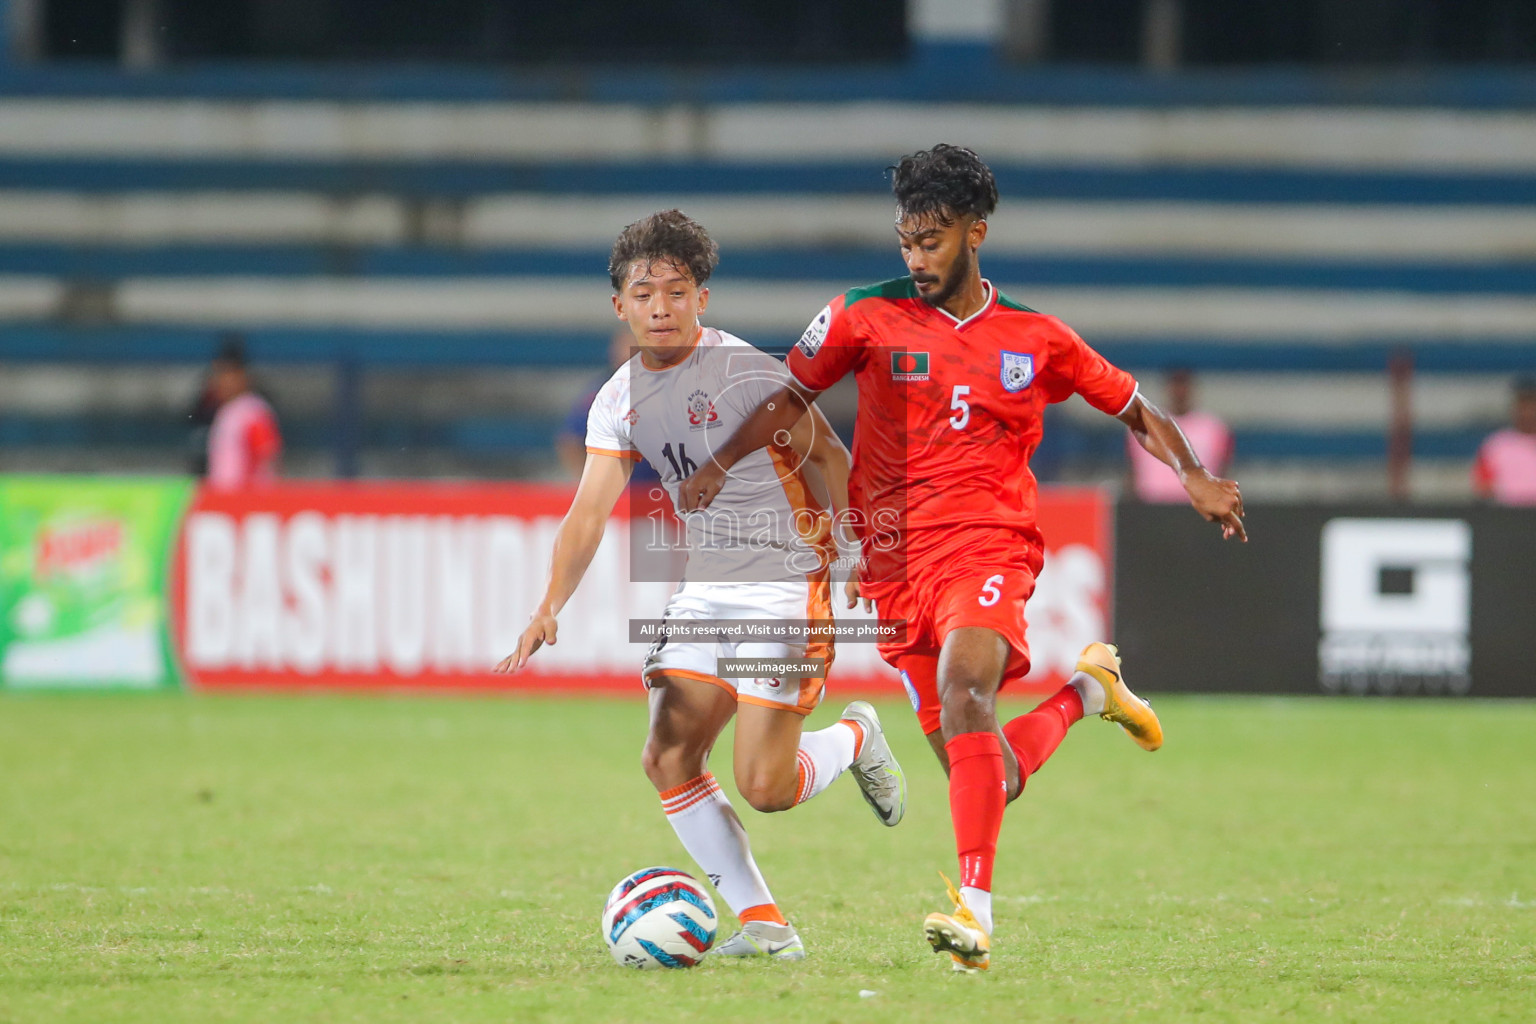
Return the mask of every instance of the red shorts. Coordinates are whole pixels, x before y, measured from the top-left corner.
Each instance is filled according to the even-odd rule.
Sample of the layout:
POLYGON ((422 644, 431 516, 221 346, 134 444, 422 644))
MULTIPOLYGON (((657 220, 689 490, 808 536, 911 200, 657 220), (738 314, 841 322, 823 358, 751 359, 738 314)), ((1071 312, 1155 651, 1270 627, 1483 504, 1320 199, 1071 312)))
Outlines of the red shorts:
POLYGON ((1039 554, 1011 534, 965 532, 921 564, 909 565, 907 581, 868 584, 867 592, 876 602, 880 618, 906 620, 906 631, 902 641, 879 644, 880 657, 899 672, 925 735, 940 728, 940 702, 937 686, 937 663, 944 639, 957 627, 983 627, 1002 635, 1010 649, 1001 685, 1026 676, 1031 664, 1026 636, 1025 604, 1035 589, 1039 554))

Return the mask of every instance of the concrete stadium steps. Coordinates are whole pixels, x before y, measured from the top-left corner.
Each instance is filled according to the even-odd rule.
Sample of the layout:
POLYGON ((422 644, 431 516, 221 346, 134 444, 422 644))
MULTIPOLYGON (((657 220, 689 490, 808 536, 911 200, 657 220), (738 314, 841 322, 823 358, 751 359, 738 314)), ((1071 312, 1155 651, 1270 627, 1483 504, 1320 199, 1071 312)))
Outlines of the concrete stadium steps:
MULTIPOLYGON (((1395 351, 1409 350, 1418 366, 1416 447, 1430 494, 1460 496, 1475 442, 1504 415, 1508 374, 1536 368, 1536 121, 1522 110, 1249 107, 1140 105, 1133 89, 1108 106, 741 102, 730 90, 690 104, 10 99, 0 104, 0 367, 0 438, 10 466, 76 468, 82 445, 132 466, 144 449, 179 455, 184 405, 221 329, 246 330, 254 362, 275 381, 296 469, 326 472, 335 438, 333 380, 362 368, 358 429, 365 472, 550 472, 548 447, 558 421, 602 361, 612 318, 605 272, 608 245, 620 226, 655 209, 679 204, 707 224, 724 246, 709 320, 781 352, 834 293, 902 272, 892 239, 886 164, 941 139, 974 145, 996 168, 1004 202, 993 221, 982 267, 1012 298, 1064 318, 1156 393, 1161 369, 1186 364, 1201 370, 1206 403, 1234 422, 1247 494, 1376 494, 1388 412, 1382 371, 1395 351), (137 373, 191 380, 185 399, 129 382, 137 373), (47 375, 114 391, 112 402, 63 395, 47 375)), ((1114 475, 1124 438, 1112 425, 1069 404, 1056 410, 1041 465, 1049 473, 1114 475)))
MULTIPOLYGON (((450 451, 488 463, 547 451, 569 407, 593 386, 595 374, 584 368, 507 363, 500 366, 475 363, 457 367, 429 364, 375 370, 364 379, 357 400, 361 439, 367 448, 400 454, 450 451)), ((181 453, 191 437, 186 417, 204 370, 189 361, 150 365, 116 364, 0 363, 0 444, 9 456, 26 449, 151 447, 181 453)), ((1304 458, 1361 459, 1383 454, 1390 398, 1381 374, 1274 372, 1206 372, 1200 379, 1204 405, 1234 423, 1243 462, 1304 458)), ((1503 376, 1486 374, 1429 375, 1417 378, 1413 402, 1425 411, 1416 424, 1415 451, 1421 458, 1465 460, 1502 415, 1503 376)), ((275 397, 290 452, 330 453, 339 435, 334 367, 272 360, 270 338, 251 339, 259 356, 259 385, 275 397)), ((1124 432, 1079 401, 1053 407, 1042 467, 1072 459, 1111 468, 1119 464, 1125 444, 1124 432)), ((841 431, 849 432, 856 406, 851 389, 843 385, 823 397, 822 407, 841 431)), ((1157 366, 1136 369, 1143 391, 1161 401, 1165 380, 1157 366)))
MULTIPOLYGON (((556 431, 543 420, 511 417, 486 418, 470 417, 441 422, 404 421, 397 418, 370 419, 364 422, 364 445, 375 448, 450 449, 483 456, 511 451, 548 448, 556 431)), ((0 444, 8 448, 126 446, 172 448, 186 444, 190 431, 175 419, 145 416, 28 416, 9 414, 0 416, 0 444)), ((286 448, 329 451, 335 442, 335 427, 323 420, 301 417, 286 417, 281 423, 286 448)))
MULTIPOLYGON (((1274 108, 1523 110, 1536 106, 1536 74, 1516 64, 1379 66, 1364 74, 1297 66, 1184 67, 1177 74, 1116 65, 1019 64, 1003 58, 993 46, 993 28, 962 39, 944 33, 924 39, 921 20, 906 62, 850 63, 817 66, 740 64, 680 66, 671 63, 570 65, 316 64, 240 61, 175 64, 151 71, 123 68, 108 62, 12 63, 0 71, 0 92, 15 97, 252 103, 286 101, 485 104, 572 102, 626 105, 641 97, 656 105, 869 102, 1053 105, 1067 109, 1274 108)), ((955 4, 938 1, 949 31, 955 4)))
MULTIPOLYGON (((482 332, 417 336, 396 332, 310 332, 279 329, 253 332, 247 341, 262 383, 275 397, 293 448, 320 451, 334 443, 339 365, 366 352, 370 368, 355 402, 368 446, 406 456, 435 448, 490 462, 546 451, 567 410, 599 376, 590 368, 605 348, 605 335, 482 332)), ((11 335, 0 335, 0 439, 8 451, 87 444, 109 448, 140 443, 177 447, 187 434, 185 419, 214 339, 213 333, 184 328, 139 328, 145 337, 126 347, 120 332, 27 329, 34 344, 22 348, 11 335)), ((1187 364, 1200 368, 1203 405, 1235 424, 1242 459, 1361 458, 1383 451, 1391 398, 1382 369, 1393 350, 1386 346, 1150 347, 1110 341, 1104 351, 1135 374, 1153 400, 1164 399, 1164 368, 1187 364), (1249 356, 1241 367, 1224 366, 1234 352, 1249 356)), ((1427 346, 1418 353, 1423 370, 1414 384, 1418 455, 1430 459, 1469 459, 1479 439, 1503 419, 1510 346, 1487 344, 1467 348, 1455 362, 1446 346, 1427 346)), ((1102 467, 1119 463, 1124 433, 1080 401, 1054 407, 1046 460, 1074 457, 1102 467)), ((827 414, 846 431, 857 407, 847 381, 822 398, 827 414)), ((1536 369, 1536 349, 1515 349, 1536 369)))
POLYGON ((280 244, 377 245, 400 244, 408 239, 409 205, 394 197, 382 195, 341 198, 320 193, 211 191, 126 193, 99 195, 70 191, 15 191, 0 192, 0 241, 67 244, 94 249, 121 246, 156 246, 172 244, 280 244))
MULTIPOLYGON (((430 334, 269 330, 253 332, 249 340, 261 380, 276 398, 287 441, 286 467, 299 475, 328 475, 335 468, 337 361, 367 351, 370 361, 358 402, 362 468, 371 475, 549 475, 557 471, 547 455, 564 414, 595 378, 589 364, 602 357, 604 335, 430 334)), ((17 352, 13 340, 0 347, 0 441, 8 468, 18 471, 178 471, 191 455, 185 416, 215 337, 209 332, 183 328, 134 328, 146 336, 124 348, 122 333, 31 329, 31 352, 17 352), (79 362, 60 362, 63 351, 79 362)), ((1359 498, 1379 493, 1389 399, 1381 368, 1391 350, 1383 346, 1202 346, 1216 359, 1200 376, 1204 404, 1234 423, 1244 491, 1256 499, 1282 499, 1320 493, 1359 498), (1219 368, 1234 352, 1269 360, 1238 370, 1219 368)), ((1474 360, 1447 364, 1455 373, 1427 372, 1416 378, 1415 494, 1455 500, 1467 494, 1467 467, 1477 444, 1504 416, 1507 374, 1474 371, 1474 360)), ((1054 407, 1038 467, 1046 479, 1103 481, 1117 478, 1125 440, 1123 432, 1078 401, 1054 407)), ((1132 369, 1155 400, 1163 396, 1163 359, 1189 352, 1112 344, 1106 351, 1132 369)), ((821 403, 842 431, 848 429, 855 406, 848 388, 839 386, 821 403)), ((1486 345, 1466 351, 1489 358, 1508 357, 1509 345, 1486 345)), ((1419 352, 1431 371, 1443 347, 1433 346, 1419 352)))
POLYGON ((1048 106, 879 102, 809 103, 730 103, 657 105, 530 102, 511 104, 153 100, 10 99, 0 106, 0 152, 33 156, 368 160, 626 161, 669 159, 751 161, 770 165, 833 159, 882 161, 943 140, 969 145, 997 163, 1124 166, 1229 164, 1248 167, 1527 170, 1536 164, 1536 124, 1522 111, 1395 110, 1376 108, 1065 108, 1048 106))
MULTIPOLYGON (((406 421, 395 417, 364 420, 362 442, 366 448, 398 450, 447 450, 492 461, 515 452, 544 451, 551 446, 559 430, 545 417, 466 417, 445 421, 406 421)), ((144 415, 124 416, 30 415, 0 414, 0 444, 9 449, 147 447, 170 451, 188 445, 190 431, 175 419, 144 415)), ((1266 426, 1234 427, 1239 459, 1385 459, 1388 441, 1382 431, 1266 426)), ((1470 460, 1490 430, 1479 427, 1456 429, 1421 429, 1414 432, 1414 452, 1418 458, 1470 460)), ((1043 450, 1042 461, 1050 462, 1053 448, 1069 447, 1073 457, 1089 457, 1099 466, 1115 464, 1124 454, 1124 432, 1106 428, 1081 431, 1083 439, 1066 442, 1057 437, 1043 450)), ((323 419, 294 416, 282 418, 285 449, 321 453, 330 452, 336 442, 336 427, 323 419)))
MULTIPOLYGON (((554 278, 576 285, 595 279, 606 288, 608 249, 505 247, 301 245, 188 245, 104 246, 0 241, 0 275, 40 275, 101 284, 151 277, 184 278, 309 279, 324 287, 390 279, 411 282, 554 278)), ((1398 259, 1382 261, 1265 258, 1243 254, 1186 254, 1012 253, 988 248, 983 252, 983 270, 991 280, 1016 282, 1021 295, 1042 288, 1240 288, 1258 291, 1311 290, 1368 294, 1383 292, 1494 297, 1536 294, 1536 259, 1496 261, 1398 259)), ((801 281, 873 282, 905 273, 895 247, 808 246, 768 248, 724 247, 716 282, 760 286, 801 281)))
MULTIPOLYGON (((174 277, 129 279, 73 290, 52 278, 0 278, 0 322, 61 318, 87 323, 221 327, 293 327, 423 331, 525 330, 598 331, 614 325, 606 277, 592 273, 578 277, 378 278, 174 277)), ((1101 282, 1040 286, 998 278, 995 283, 1013 299, 1066 320, 1096 344, 1108 339, 1141 340, 1151 347, 1175 341, 1239 344, 1297 340, 1342 346, 1355 342, 1445 343, 1503 341, 1515 346, 1530 342, 1536 322, 1536 294, 1410 293, 1291 288, 1106 286, 1101 282)), ((853 283, 846 279, 774 282, 721 276, 712 298, 710 320, 751 340, 796 337, 820 308, 853 283)))
MULTIPOLYGON (((1119 365, 1140 373, 1182 365, 1207 373, 1281 374, 1287 388, 1307 374, 1356 375, 1377 381, 1394 354, 1408 352, 1423 373, 1451 378, 1536 371, 1536 347, 1518 337, 1470 337, 1451 342, 1435 336, 1425 338, 1364 335, 1343 341, 1274 334, 1257 340, 1240 336, 1212 336, 1196 340, 1177 335, 1096 335, 1094 345, 1119 365)), ((275 325, 243 330, 253 361, 271 365, 365 363, 378 373, 396 368, 511 368, 523 373, 552 369, 596 374, 604 363, 611 328, 606 321, 599 325, 555 326, 524 324, 502 329, 478 329, 275 325)), ((204 364, 218 342, 223 325, 203 326, 162 323, 87 327, 21 323, 0 330, 0 364, 123 367, 204 364)), ((768 351, 783 355, 798 336, 802 326, 796 324, 790 332, 756 334, 752 341, 768 351)))
MULTIPOLYGON (((889 196, 822 194, 703 196, 682 193, 603 196, 492 194, 429 206, 395 195, 336 196, 301 192, 84 193, 0 191, 0 242, 70 245, 73 252, 150 256, 169 245, 215 248, 302 246, 446 249, 476 253, 507 248, 605 252, 619 227, 657 210, 680 206, 706 226, 730 257, 739 249, 791 251, 797 248, 874 249, 890 259, 894 250, 889 196)), ((1072 201, 1009 198, 988 231, 987 258, 1033 255, 1048 260, 1087 255, 1110 257, 1236 257, 1251 261, 1303 258, 1387 264, 1536 262, 1536 207, 1516 205, 1209 203, 1152 200, 1072 201)))
MULTIPOLYGON (((422 160, 316 161, 274 158, 58 157, 18 152, 0 156, 0 189, 83 193, 247 191, 311 192, 349 197, 388 193, 419 200, 462 199, 501 193, 537 193, 560 197, 665 193, 698 196, 836 194, 890 198, 884 168, 899 152, 864 160, 836 160, 814 156, 785 165, 735 158, 590 162, 551 159, 507 161, 422 160)), ((991 164, 1005 200, 1182 201, 1206 203, 1481 205, 1528 205, 1536 203, 1536 165, 1490 170, 1475 168, 1271 168, 1242 165, 1153 163, 1132 167, 1087 163, 1032 165, 999 160, 991 164)))

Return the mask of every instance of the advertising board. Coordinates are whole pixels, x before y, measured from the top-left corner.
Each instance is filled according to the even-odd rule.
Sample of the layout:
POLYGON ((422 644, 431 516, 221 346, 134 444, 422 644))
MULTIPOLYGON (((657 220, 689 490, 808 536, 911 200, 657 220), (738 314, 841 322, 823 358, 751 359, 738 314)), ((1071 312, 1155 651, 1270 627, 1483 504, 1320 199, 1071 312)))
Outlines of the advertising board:
POLYGON ((0 476, 0 681, 9 688, 66 687, 159 688, 177 683, 166 640, 166 562, 176 524, 192 490, 190 481, 174 478, 81 478, 42 476, 0 476))
POLYGON ((1351 695, 1536 696, 1536 675, 1528 666, 1529 640, 1536 622, 1536 510, 1479 506, 1252 506, 1248 510, 1249 544, 1222 543, 1216 530, 1184 508, 1123 504, 1117 511, 1118 570, 1115 584, 1118 638, 1134 662, 1134 683, 1151 691, 1303 693, 1351 695))
MULTIPOLYGON (((572 492, 564 486, 400 483, 298 484, 241 493, 197 492, 177 540, 170 587, 174 645, 189 685, 200 688, 475 688, 636 692, 647 643, 631 641, 630 620, 658 617, 676 583, 635 577, 628 547, 647 531, 626 529, 623 516, 612 522, 583 582, 560 616, 559 642, 540 651, 522 674, 494 675, 488 669, 511 650, 541 596, 554 537, 572 492)), ((1060 686, 1082 646, 1105 632, 1112 574, 1109 505, 1098 490, 1043 493, 1040 518, 1053 547, 1029 612, 1035 666, 1029 689, 1060 686)), ((840 643, 829 683, 830 692, 901 692, 898 678, 881 663, 873 643, 840 643)), ((839 619, 869 618, 833 599, 839 619)))

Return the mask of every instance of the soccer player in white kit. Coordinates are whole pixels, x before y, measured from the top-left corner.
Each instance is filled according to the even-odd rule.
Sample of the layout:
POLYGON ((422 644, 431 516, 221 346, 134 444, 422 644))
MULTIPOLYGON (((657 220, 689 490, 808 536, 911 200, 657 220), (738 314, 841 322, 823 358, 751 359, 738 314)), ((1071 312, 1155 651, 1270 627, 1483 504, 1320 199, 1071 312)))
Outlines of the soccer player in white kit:
MULTIPOLYGON (((819 703, 825 675, 722 678, 717 664, 721 657, 832 660, 831 640, 814 633, 755 642, 738 633, 714 639, 660 639, 642 668, 650 704, 650 727, 641 761, 680 840, 742 922, 742 930, 714 948, 714 955, 801 959, 805 947, 775 902, 752 857, 744 826, 707 767, 709 753, 727 722, 736 715, 734 777, 741 795, 758 811, 782 811, 812 798, 849 768, 883 824, 896 825, 905 808, 905 781, 870 704, 855 700, 829 728, 804 733, 803 720, 819 703)), ((543 643, 556 643, 558 614, 580 581, 636 460, 643 458, 657 470, 676 507, 678 486, 762 401, 785 383, 783 364, 730 334, 698 324, 710 297, 705 283, 718 262, 718 248, 701 226, 677 210, 667 210, 627 226, 613 246, 609 267, 616 315, 630 328, 639 349, 600 390, 589 413, 586 461, 574 500, 557 534, 546 593, 516 648, 496 669, 516 672, 543 643)), ((837 552, 830 515, 817 497, 815 470, 836 511, 846 509, 850 456, 814 404, 784 438, 738 463, 709 511, 686 518, 688 558, 684 579, 665 609, 664 625, 717 620, 831 621, 830 565, 837 552)))

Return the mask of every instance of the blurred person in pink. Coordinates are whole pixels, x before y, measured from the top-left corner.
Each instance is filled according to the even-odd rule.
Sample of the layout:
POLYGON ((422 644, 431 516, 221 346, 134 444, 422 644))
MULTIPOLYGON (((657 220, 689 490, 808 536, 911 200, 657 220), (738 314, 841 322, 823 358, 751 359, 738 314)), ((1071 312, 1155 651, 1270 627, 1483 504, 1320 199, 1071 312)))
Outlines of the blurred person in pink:
MULTIPOLYGON (((1200 453, 1204 465, 1213 475, 1222 476, 1228 471, 1234 450, 1232 434, 1225 422, 1213 414, 1195 409, 1193 374, 1186 367, 1170 370, 1167 379, 1167 400, 1165 408, 1188 440, 1192 449, 1200 453)), ((1150 503, 1185 503, 1190 499, 1176 472, 1134 441, 1128 433, 1128 453, 1131 489, 1139 500, 1150 503)))
POLYGON ((276 479, 282 441, 275 413, 269 403, 253 389, 247 368, 244 345, 237 341, 226 341, 213 361, 208 383, 208 394, 216 406, 208 433, 207 482, 217 490, 235 490, 271 483, 276 479))
POLYGON ((1480 446, 1472 471, 1473 488, 1478 496, 1504 505, 1523 506, 1536 506, 1536 377, 1526 377, 1515 381, 1510 426, 1492 433, 1480 446))

